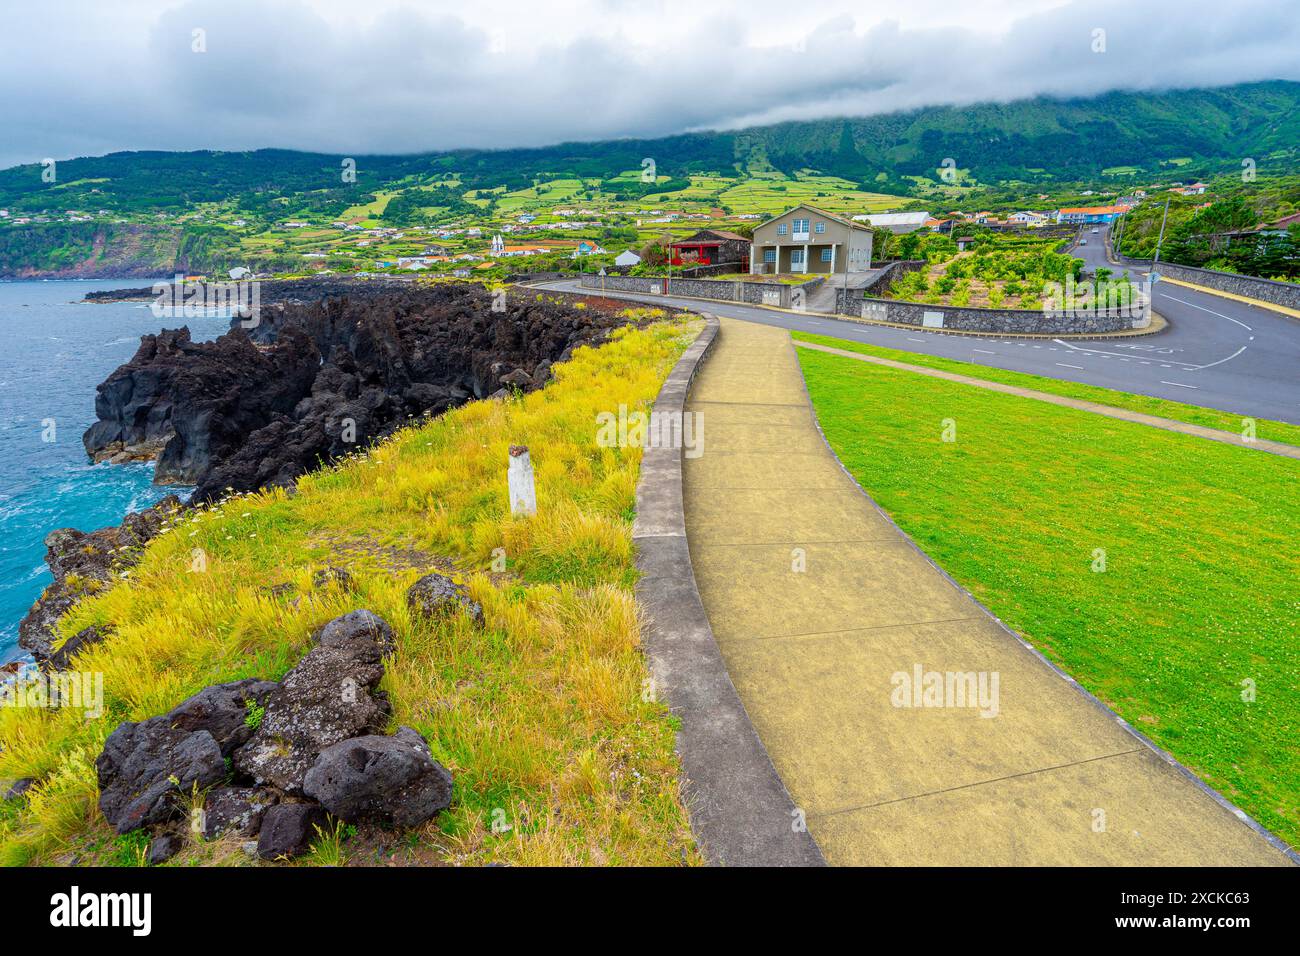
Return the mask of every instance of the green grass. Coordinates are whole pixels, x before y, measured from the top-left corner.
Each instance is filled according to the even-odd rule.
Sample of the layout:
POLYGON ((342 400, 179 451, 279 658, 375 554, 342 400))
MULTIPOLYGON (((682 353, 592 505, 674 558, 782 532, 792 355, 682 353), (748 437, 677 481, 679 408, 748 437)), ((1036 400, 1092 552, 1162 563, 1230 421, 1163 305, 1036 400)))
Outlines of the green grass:
MULTIPOLYGON (((642 657, 631 536, 641 449, 598 446, 596 417, 601 411, 647 409, 699 324, 657 322, 642 329, 623 328, 599 349, 579 348, 544 390, 500 401, 482 400, 406 428, 372 451, 302 478, 292 498, 280 490, 240 497, 186 514, 152 542, 128 577, 82 601, 60 622, 64 637, 93 622, 111 629, 111 637, 77 657, 78 669, 103 673, 105 716, 86 720, 81 711, 0 707, 0 779, 37 776, 29 801, 0 813, 0 863, 136 863, 141 859, 141 837, 117 840, 99 813, 94 762, 108 734, 124 720, 139 720, 164 712, 206 685, 253 676, 278 679, 302 657, 316 629, 338 615, 364 606, 392 624, 399 643, 381 685, 393 702, 393 723, 417 728, 456 780, 452 807, 408 837, 422 861, 461 863, 667 865, 698 861, 680 795, 673 720, 663 702, 642 699, 647 673, 642 657), (416 578, 434 567, 455 574, 484 608, 486 628, 464 618, 433 622, 410 615, 404 593, 416 578), (531 518, 511 516, 505 478, 508 447, 529 444, 537 482, 538 514, 531 518), (357 580, 356 593, 312 581, 315 568, 345 566, 357 580), (203 549, 204 568, 194 573, 193 549, 203 549), (491 828, 496 816, 511 824, 508 831, 491 828)), ((189 840, 176 864, 248 864, 238 846, 189 840)), ((350 852, 346 831, 330 831, 307 863, 336 864, 350 852)), ((634 316, 649 320, 663 314, 641 309, 634 316)))
MULTIPOLYGON (((826 336, 792 331, 794 339, 968 376, 1134 411, 1196 425, 1241 434, 1247 416, 1146 396, 939 357, 887 348, 826 336)), ((1254 419, 1257 438, 1300 446, 1300 426, 1264 419, 1254 419)))
POLYGON ((821 425, 843 464, 922 549, 996 614, 1132 723, 1286 841, 1300 841, 1300 524, 1299 466, 1290 459, 809 350, 798 353, 821 425), (943 442, 940 431, 948 418, 956 425, 956 442, 943 442), (1253 681, 1257 697, 1243 701, 1243 681, 1253 681), (1100 549, 1105 553, 1105 571, 1093 571, 1100 549))

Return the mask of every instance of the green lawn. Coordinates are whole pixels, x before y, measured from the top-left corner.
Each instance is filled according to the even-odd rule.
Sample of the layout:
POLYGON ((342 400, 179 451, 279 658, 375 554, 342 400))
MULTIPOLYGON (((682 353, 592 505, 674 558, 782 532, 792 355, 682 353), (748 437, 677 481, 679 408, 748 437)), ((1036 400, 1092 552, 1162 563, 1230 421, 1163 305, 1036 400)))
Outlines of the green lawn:
MULTIPOLYGON (((949 372, 1130 410, 1192 424, 1241 434, 1245 419, 1243 415, 1146 396, 939 357, 881 347, 809 333, 792 332, 794 339, 949 372)), ((1264 419, 1255 419, 1256 438, 1296 445, 1300 445, 1300 426, 1264 419)))
MULTIPOLYGON (((1300 840, 1300 464, 1294 460, 808 350, 798 354, 822 428, 844 465, 920 547, 991 610, 1132 723, 1286 841, 1300 840), (940 434, 950 418, 957 441, 944 443, 940 434), (1104 550, 1104 571, 1093 570, 1104 550)), ((1137 397, 1114 394, 1110 404, 1124 405, 1137 397)))

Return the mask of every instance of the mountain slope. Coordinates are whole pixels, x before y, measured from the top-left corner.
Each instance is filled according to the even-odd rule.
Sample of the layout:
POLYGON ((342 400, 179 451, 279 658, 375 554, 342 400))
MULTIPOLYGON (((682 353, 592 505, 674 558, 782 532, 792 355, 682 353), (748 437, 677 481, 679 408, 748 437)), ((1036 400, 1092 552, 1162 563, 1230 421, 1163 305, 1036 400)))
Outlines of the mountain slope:
POLYGON ((1223 171, 1247 158, 1285 170, 1295 165, 1300 134, 1300 82, 1271 81, 1217 89, 1148 93, 1117 92, 1086 100, 1039 99, 968 107, 937 107, 872 117, 794 122, 739 131, 693 133, 663 138, 560 144, 544 148, 489 151, 467 150, 406 156, 358 156, 356 184, 343 182, 340 156, 273 150, 242 152, 130 152, 59 162, 55 183, 43 182, 39 164, 0 170, 0 207, 19 213, 51 209, 105 209, 124 213, 171 209, 238 198, 241 209, 274 211, 277 215, 335 215, 356 201, 357 191, 377 191, 395 183, 411 184, 455 177, 463 188, 525 188, 537 177, 563 175, 606 179, 641 167, 642 158, 653 157, 660 175, 712 172, 734 175, 768 164, 788 173, 805 167, 854 180, 906 186, 906 176, 934 176, 946 157, 981 182, 1094 180, 1112 167, 1133 167, 1154 172, 1175 158, 1184 174, 1223 171))

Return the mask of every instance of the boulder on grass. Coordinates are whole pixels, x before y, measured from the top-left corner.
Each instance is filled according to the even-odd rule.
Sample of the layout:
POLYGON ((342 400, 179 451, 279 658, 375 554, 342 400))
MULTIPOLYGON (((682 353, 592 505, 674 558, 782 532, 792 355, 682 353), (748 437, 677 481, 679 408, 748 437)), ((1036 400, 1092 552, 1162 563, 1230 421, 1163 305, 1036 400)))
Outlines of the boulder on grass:
POLYGON ((279 798, 273 791, 256 788, 230 787, 220 787, 210 791, 205 800, 203 819, 203 835, 206 840, 216 839, 228 833, 249 837, 257 835, 262 825, 267 810, 276 804, 279 798))
POLYGON ((110 735, 96 764, 100 792, 99 807, 106 819, 119 834, 168 820, 180 811, 180 799, 188 795, 194 786, 204 788, 220 782, 226 776, 226 766, 219 744, 208 730, 190 731, 169 727, 164 718, 153 718, 140 723, 123 723, 110 735))
POLYGON ((151 840, 149 847, 146 861, 148 865, 158 865, 172 858, 182 849, 183 841, 179 835, 174 833, 160 833, 151 840))
POLYGON ((446 616, 462 610, 481 627, 485 621, 481 605, 470 598, 468 590, 448 577, 435 572, 420 578, 407 590, 407 605, 418 614, 434 618, 446 616))
POLYGON ((452 777, 449 771, 433 759, 426 740, 412 728, 402 726, 394 736, 372 735, 345 740, 325 749, 305 777, 304 792, 321 803, 331 814, 349 823, 370 822, 412 827, 423 823, 451 804, 452 777))
POLYGON ((378 646, 382 655, 389 656, 396 651, 396 640, 393 631, 386 621, 369 610, 357 610, 331 620, 316 634, 315 641, 322 647, 337 647, 357 642, 370 643, 378 646))
POLYGON ((221 747, 223 756, 228 756, 251 737, 254 729, 247 723, 251 707, 263 707, 279 685, 273 682, 254 679, 245 680, 209 686, 186 700, 164 716, 171 726, 181 729, 209 731, 221 747))
POLYGON ((322 750, 350 737, 383 731, 389 712, 386 699, 373 693, 384 673, 381 648, 376 639, 348 630, 349 635, 315 647, 287 674, 279 687, 268 698, 260 725, 245 744, 234 752, 234 767, 260 785, 270 785, 292 794, 301 794, 303 778, 322 750))
POLYGON ((187 796, 193 786, 208 787, 226 778, 225 758, 253 734, 246 722, 250 704, 262 705, 279 686, 271 682, 248 679, 207 687, 167 713, 138 723, 124 722, 110 735, 96 763, 100 792, 99 806, 106 819, 121 833, 169 819, 178 811, 177 796, 187 796))
POLYGON ((5 781, 8 785, 3 795, 3 800, 8 801, 18 800, 24 797, 27 792, 35 783, 35 778, 31 777, 26 777, 11 781, 5 781))
POLYGON ((282 803, 268 809, 263 819, 257 842, 257 853, 262 859, 271 860, 296 857, 308 851, 318 836, 318 828, 322 833, 328 825, 328 817, 324 810, 315 804, 295 803, 282 803))

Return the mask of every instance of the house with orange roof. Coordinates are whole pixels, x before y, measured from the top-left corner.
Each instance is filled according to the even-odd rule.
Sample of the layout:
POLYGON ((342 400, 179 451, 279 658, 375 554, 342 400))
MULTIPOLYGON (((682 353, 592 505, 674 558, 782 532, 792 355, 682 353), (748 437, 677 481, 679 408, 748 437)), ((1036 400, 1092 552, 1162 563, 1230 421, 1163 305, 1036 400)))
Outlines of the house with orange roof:
POLYGON ((1064 208, 1057 210, 1054 217, 1056 222, 1071 224, 1099 224, 1112 222, 1126 211, 1126 207, 1118 205, 1064 208))

